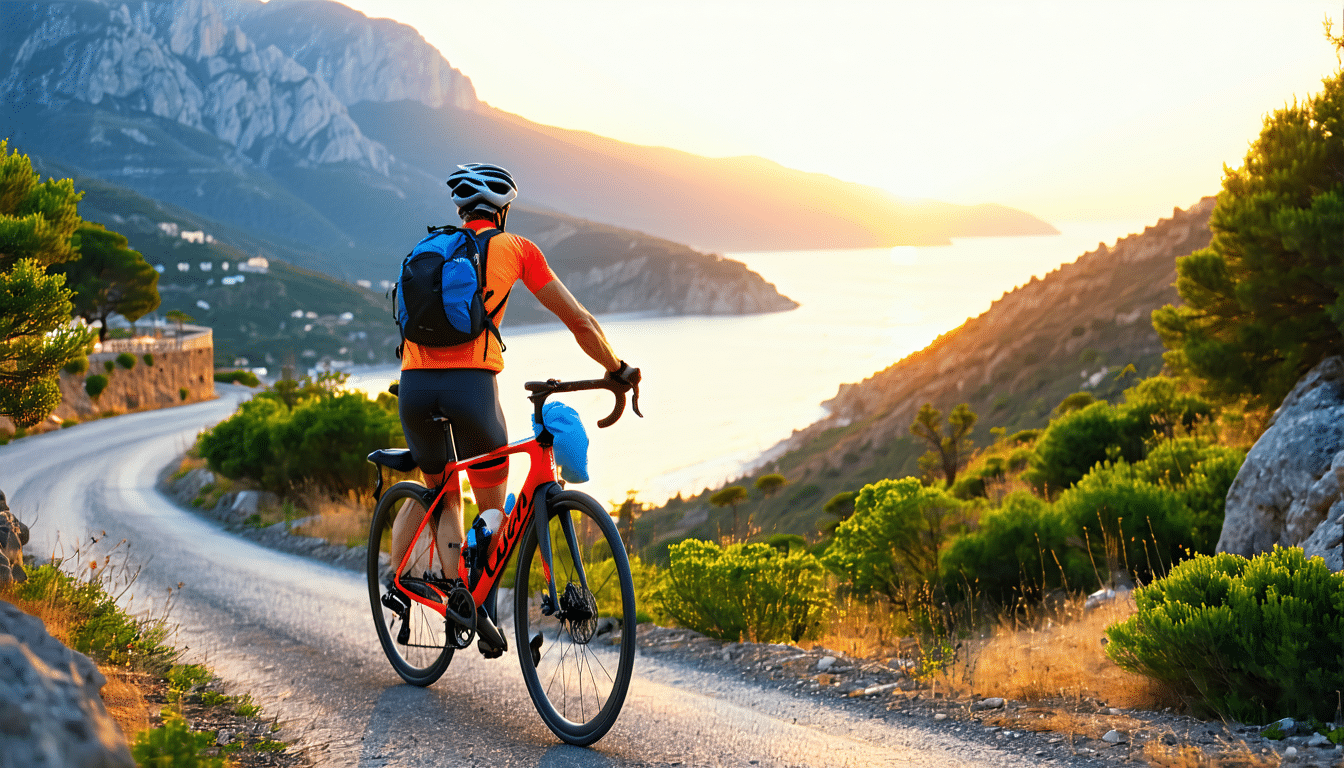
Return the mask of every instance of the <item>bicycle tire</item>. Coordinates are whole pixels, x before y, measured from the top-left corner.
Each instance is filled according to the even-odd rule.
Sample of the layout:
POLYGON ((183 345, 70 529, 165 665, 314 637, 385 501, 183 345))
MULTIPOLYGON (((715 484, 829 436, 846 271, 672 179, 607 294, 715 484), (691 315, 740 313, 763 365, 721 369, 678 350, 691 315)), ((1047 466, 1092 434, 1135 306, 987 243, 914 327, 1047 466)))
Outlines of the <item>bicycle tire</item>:
MULTIPOLYGON (((407 683, 421 687, 430 685, 442 676, 452 659, 453 649, 450 645, 445 618, 427 606, 410 600, 404 620, 382 603, 388 589, 385 583, 395 566, 390 562, 389 548, 391 527, 398 514, 411 515, 411 525, 418 526, 427 511, 425 486, 407 481, 395 484, 381 497, 372 520, 367 551, 367 574, 370 602, 377 634, 382 648, 395 670, 407 683), (406 643, 393 636, 393 626, 398 633, 406 633, 406 643)), ((437 559, 430 554, 431 527, 427 526, 412 546, 412 558, 407 567, 407 575, 420 576, 423 571, 434 570, 437 559)))
POLYGON ((542 572, 536 528, 530 528, 519 551, 514 598, 515 640, 524 679, 536 709, 552 732, 567 743, 586 747, 603 737, 615 722, 625 699, 634 665, 636 614, 633 583, 625 550, 613 519, 595 499, 580 492, 562 491, 548 500, 552 546, 552 562, 558 596, 572 584, 579 595, 586 591, 597 610, 594 619, 573 621, 542 616, 540 598, 548 589, 542 572), (574 530, 589 589, 584 590, 561 525, 562 514, 579 523, 574 530), (532 644, 535 637, 542 637, 539 653, 532 644), (597 539, 585 545, 595 528, 597 539))

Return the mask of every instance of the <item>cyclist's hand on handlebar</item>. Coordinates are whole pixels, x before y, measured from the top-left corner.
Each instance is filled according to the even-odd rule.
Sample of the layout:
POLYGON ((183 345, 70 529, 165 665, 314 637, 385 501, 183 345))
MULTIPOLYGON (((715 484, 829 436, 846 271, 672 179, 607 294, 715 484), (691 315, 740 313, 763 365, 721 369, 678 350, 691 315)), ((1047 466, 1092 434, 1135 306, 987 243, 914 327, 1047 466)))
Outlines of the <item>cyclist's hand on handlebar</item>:
POLYGON ((621 367, 616 371, 611 371, 607 372, 605 378, 612 382, 620 384, 626 387, 637 387, 641 380, 641 376, 640 369, 631 366, 624 361, 620 361, 621 367))

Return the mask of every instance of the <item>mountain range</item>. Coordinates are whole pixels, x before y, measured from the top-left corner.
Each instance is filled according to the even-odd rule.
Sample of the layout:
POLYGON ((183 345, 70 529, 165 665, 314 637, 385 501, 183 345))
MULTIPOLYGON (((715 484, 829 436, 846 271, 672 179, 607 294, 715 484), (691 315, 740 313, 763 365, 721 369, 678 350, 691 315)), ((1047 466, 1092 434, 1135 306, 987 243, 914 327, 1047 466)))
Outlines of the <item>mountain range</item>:
POLYGON ((993 205, 963 206, 897 199, 888 193, 752 158, 711 159, 535 124, 480 102, 470 81, 410 27, 385 19, 370 19, 331 0, 172 0, 164 1, 66 0, 0 3, 0 132, 28 153, 311 255, 302 265, 349 280, 383 278, 388 254, 402 254, 425 225, 454 218, 443 178, 460 161, 489 160, 513 169, 522 188, 515 230, 555 245, 593 223, 711 250, 802 249, 938 243, 955 236, 1048 233, 1054 228, 1024 212, 993 205))

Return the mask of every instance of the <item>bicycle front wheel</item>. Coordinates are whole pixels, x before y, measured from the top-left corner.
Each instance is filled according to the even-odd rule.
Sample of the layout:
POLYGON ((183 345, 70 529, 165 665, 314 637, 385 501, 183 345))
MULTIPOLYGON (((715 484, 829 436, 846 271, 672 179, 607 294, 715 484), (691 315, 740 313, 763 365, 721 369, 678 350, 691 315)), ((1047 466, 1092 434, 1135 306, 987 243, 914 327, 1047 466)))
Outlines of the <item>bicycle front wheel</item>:
POLYGON ((613 726, 627 693, 635 656, 636 610, 633 585, 628 560, 614 522, 600 504, 586 494, 566 490, 553 496, 548 503, 552 564, 559 605, 547 616, 542 599, 549 600, 549 585, 545 576, 535 527, 529 530, 518 555, 515 597, 515 625, 518 654, 529 694, 544 722, 562 740, 573 745, 592 745, 613 726))
MULTIPOLYGON (((401 518, 407 529, 404 535, 410 538, 423 519, 432 500, 424 486, 414 482, 401 482, 392 486, 381 498, 374 515, 370 532, 367 561, 368 590, 378 638, 387 657, 403 680, 413 685, 428 686, 440 678, 451 661, 453 650, 449 645, 446 619, 434 610, 403 595, 391 585, 393 571, 397 564, 391 561, 392 531, 394 522, 401 518)), ((402 575, 421 577, 427 572, 436 573, 441 567, 433 541, 432 526, 428 525, 410 544, 411 557, 402 575)))

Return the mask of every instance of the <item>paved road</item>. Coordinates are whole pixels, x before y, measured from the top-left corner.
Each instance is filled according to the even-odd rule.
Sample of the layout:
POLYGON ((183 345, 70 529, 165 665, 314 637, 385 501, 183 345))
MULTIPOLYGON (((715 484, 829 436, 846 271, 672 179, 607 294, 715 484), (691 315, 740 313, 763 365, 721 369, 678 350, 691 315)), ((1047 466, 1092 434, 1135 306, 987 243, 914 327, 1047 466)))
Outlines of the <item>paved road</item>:
POLYGON ((229 415, 247 390, 223 386, 217 401, 98 421, 0 446, 0 486, 21 518, 34 525, 30 552, 54 551, 62 539, 67 553, 76 539, 106 530, 108 541, 129 540, 133 560, 144 565, 133 591, 135 605, 144 608, 181 582, 170 611, 190 660, 208 662, 237 692, 248 691, 285 726, 281 733, 323 766, 751 766, 929 766, 933 767, 1047 765, 915 727, 889 725, 813 701, 765 691, 718 676, 641 657, 620 722, 591 750, 560 745, 533 711, 512 652, 493 662, 468 652, 458 653, 446 677, 427 690, 402 684, 383 656, 372 630, 364 581, 356 574, 256 546, 176 507, 154 490, 156 475, 192 443, 198 430, 229 415))

